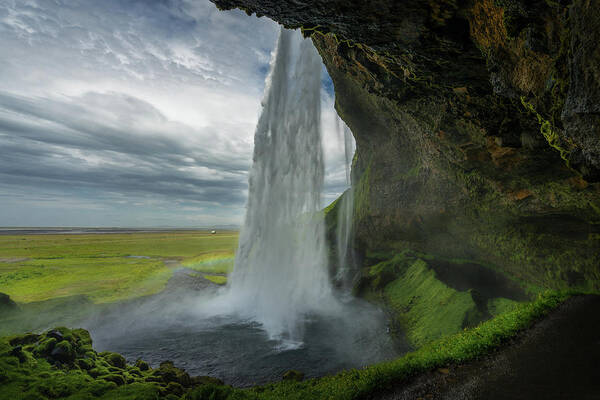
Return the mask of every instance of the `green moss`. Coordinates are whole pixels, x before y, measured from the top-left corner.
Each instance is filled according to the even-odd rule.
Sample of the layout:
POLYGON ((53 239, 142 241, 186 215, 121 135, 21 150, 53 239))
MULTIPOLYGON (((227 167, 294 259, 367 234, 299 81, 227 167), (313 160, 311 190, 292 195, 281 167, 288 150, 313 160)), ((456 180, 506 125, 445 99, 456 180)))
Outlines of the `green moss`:
POLYGON ((202 400, 206 399, 215 400, 238 399, 255 399, 259 396, 254 396, 249 392, 247 393, 239 390, 235 390, 230 387, 225 387, 221 385, 207 384, 193 390, 184 397, 185 400, 202 400))
POLYGON ((538 292, 539 288, 566 289, 570 287, 582 290, 598 290, 600 286, 600 272, 597 267, 598 259, 597 245, 590 236, 583 231, 579 234, 581 238, 567 238, 546 231, 544 226, 528 226, 523 223, 516 222, 512 224, 504 224, 481 231, 471 237, 474 244, 488 252, 493 259, 502 265, 504 269, 533 293, 538 292))
POLYGON ((104 400, 110 400, 114 399, 123 400, 154 400, 160 398, 160 390, 156 385, 150 384, 145 384, 136 382, 134 383, 125 385, 118 387, 113 383, 109 390, 106 391, 100 398, 104 400))
POLYGON ((393 180, 404 180, 418 177, 421 167, 422 166, 418 165, 411 168, 404 172, 400 173, 397 174, 393 176, 393 180))
POLYGON ((184 389, 182 385, 176 382, 169 382, 165 390, 168 394, 172 394, 176 396, 180 396, 184 394, 184 389))
MULTIPOLYGON (((342 194, 333 201, 327 206, 323 209, 323 211, 326 218, 330 213, 334 213, 337 214, 337 208, 338 205, 343 195, 344 194, 342 194)), ((337 219, 337 215, 335 216, 337 219)))
MULTIPOLYGON (((31 353, 37 346, 24 347, 22 351, 26 356, 23 362, 9 354, 15 352, 13 346, 19 346, 29 340, 30 335, 23 335, 0 338, 0 370, 2 374, 0 381, 0 393, 16 399, 68 398, 73 400, 97 398, 106 399, 151 399, 166 398, 170 395, 178 398, 186 392, 191 385, 191 380, 188 374, 169 363, 163 363, 159 369, 141 371, 138 367, 126 366, 124 357, 116 353, 105 352, 100 354, 91 351, 95 356, 89 357, 90 351, 84 350, 91 342, 88 332, 81 330, 70 330, 66 328, 56 328, 65 338, 51 347, 56 351, 31 353), (58 362, 61 354, 56 349, 67 348, 76 359, 72 362, 58 362), (156 375, 159 383, 148 382, 147 379, 156 375)), ((56 332, 50 331, 38 336, 41 345, 55 341, 56 332)))
POLYGON ((34 353, 40 355, 47 355, 51 353, 51 352, 54 348, 57 342, 58 341, 54 338, 47 338, 40 341, 39 345, 35 347, 34 353))
POLYGON ((218 285, 225 285, 227 282, 227 278, 226 276, 218 275, 204 275, 203 277, 208 280, 218 285))
MULTIPOLYGON (((458 274, 474 274, 477 268, 490 269, 489 274, 502 275, 506 280, 505 289, 516 295, 526 296, 525 291, 520 291, 521 282, 492 265, 485 265, 468 260, 442 257, 404 249, 396 254, 368 252, 366 262, 375 264, 364 269, 356 293, 369 301, 382 303, 388 310, 394 323, 394 329, 405 334, 410 343, 416 346, 420 346, 434 339, 457 332, 466 327, 474 326, 493 315, 497 315, 506 310, 498 308, 493 300, 489 303, 495 308, 489 311, 487 294, 481 295, 474 280, 469 289, 456 289, 443 282, 434 269, 435 264, 443 268, 451 268, 458 274)), ((508 303, 517 303, 505 298, 508 303)))
POLYGON ((87 371, 91 370, 94 366, 95 365, 94 361, 90 358, 80 358, 76 360, 76 362, 77 366, 83 370, 87 370, 87 371))
POLYGON ((355 186, 354 191, 354 206, 355 218, 359 219, 359 220, 369 215, 370 205, 370 189, 371 187, 370 182, 371 166, 372 162, 370 162, 365 170, 361 175, 359 181, 355 186))
POLYGON ((110 372, 107 368, 98 366, 94 368, 91 368, 88 373, 90 374, 89 375, 95 378, 106 375, 110 374, 110 372))
POLYGON ((304 378, 304 373, 301 372, 296 370, 288 370, 283 374, 282 378, 283 380, 287 380, 302 381, 304 378))
POLYGON ((200 272, 226 274, 229 273, 233 270, 234 264, 234 252, 233 250, 229 252, 209 252, 186 260, 181 263, 186 267, 200 272))
POLYGON ((498 210, 498 206, 507 204, 506 196, 502 196, 498 189, 494 186, 494 182, 485 176, 481 170, 475 169, 467 171, 456 169, 454 172, 455 179, 459 182, 461 187, 466 191, 469 197, 473 200, 473 208, 475 212, 484 216, 489 216, 498 210))
POLYGON ((75 357, 75 352, 72 345, 66 340, 64 340, 58 343, 57 343, 52 353, 55 354, 54 358, 64 362, 69 361, 73 361, 75 357))
POLYGON ((540 131, 550 146, 560 153, 561 158, 566 162, 567 166, 569 166, 569 155, 571 151, 563 142, 557 132, 554 128, 551 122, 543 118, 541 114, 537 112, 532 104, 526 101, 525 97, 521 95, 521 103, 527 110, 535 115, 540 125, 540 131))
POLYGON ((124 385, 126 382, 125 378, 122 375, 114 373, 109 373, 109 374, 101 376, 100 378, 108 382, 113 382, 118 386, 124 385))
POLYGON ((98 354, 105 359, 108 364, 114 367, 120 368, 121 369, 126 367, 126 362, 125 358, 121 355, 117 353, 109 352, 103 352, 98 354))
POLYGON ((512 310, 519 305, 519 302, 512 300, 504 298, 495 298, 488 300, 487 306, 491 315, 496 316, 503 314, 512 310))
POLYGON ((410 342, 415 345, 419 346, 446 335, 462 330, 464 321, 472 317, 468 313, 475 313, 477 309, 470 293, 457 291, 447 286, 436 278, 434 271, 430 269, 423 260, 416 260, 402 276, 385 287, 384 296, 386 302, 394 311, 394 315, 398 319, 410 342))
POLYGON ((367 275, 370 281, 371 288, 375 290, 383 289, 385 287, 399 276, 414 262, 415 258, 409 251, 401 251, 390 258, 385 256, 382 256, 387 259, 378 263, 369 268, 368 269, 367 275))
POLYGON ((136 360, 135 366, 141 371, 147 371, 150 369, 148 363, 140 359, 136 360))

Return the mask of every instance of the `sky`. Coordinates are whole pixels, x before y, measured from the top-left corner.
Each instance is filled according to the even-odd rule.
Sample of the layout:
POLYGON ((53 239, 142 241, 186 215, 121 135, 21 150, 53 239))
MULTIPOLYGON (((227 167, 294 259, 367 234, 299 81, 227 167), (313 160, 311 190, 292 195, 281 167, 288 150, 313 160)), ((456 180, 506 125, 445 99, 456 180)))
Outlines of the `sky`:
MULTIPOLYGON (((207 0, 0 0, 0 226, 55 226, 204 227, 242 224, 248 188, 247 181, 252 157, 254 129, 259 116, 264 84, 279 28, 275 22, 265 18, 250 17, 238 10, 220 11, 207 0)), ((343 145, 337 128, 331 83, 323 67, 322 124, 326 162, 324 205, 335 199, 345 188, 343 145)))

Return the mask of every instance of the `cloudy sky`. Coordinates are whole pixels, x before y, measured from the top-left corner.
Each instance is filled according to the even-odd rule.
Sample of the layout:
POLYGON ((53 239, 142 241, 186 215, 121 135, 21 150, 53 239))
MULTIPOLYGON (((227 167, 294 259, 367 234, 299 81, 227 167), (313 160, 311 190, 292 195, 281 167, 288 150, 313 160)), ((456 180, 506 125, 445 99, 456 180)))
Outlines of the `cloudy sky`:
MULTIPOLYGON (((279 27, 272 20, 249 17, 241 11, 219 11, 206 0, 0 0, 0 226, 210 226, 242 223, 247 193, 247 175, 251 163, 254 128, 259 115, 264 83, 279 27)), ((337 134, 330 81, 324 72, 323 85, 323 126, 327 163, 325 204, 334 199, 345 187, 343 147, 337 134)))

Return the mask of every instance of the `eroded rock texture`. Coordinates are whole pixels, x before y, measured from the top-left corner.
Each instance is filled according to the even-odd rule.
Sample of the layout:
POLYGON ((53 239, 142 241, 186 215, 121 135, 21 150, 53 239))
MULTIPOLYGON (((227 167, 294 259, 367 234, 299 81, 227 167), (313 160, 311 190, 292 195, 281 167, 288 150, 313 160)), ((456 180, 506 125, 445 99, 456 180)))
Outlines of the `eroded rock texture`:
POLYGON ((336 108, 356 137, 358 152, 353 168, 357 246, 367 260, 372 253, 391 253, 406 248, 448 258, 463 258, 495 266, 530 284, 547 287, 600 287, 600 71, 600 0, 550 1, 487 0, 457 1, 380 0, 374 1, 288 0, 211 0, 220 8, 242 7, 250 14, 265 15, 291 28, 302 28, 314 41, 335 84, 336 108))

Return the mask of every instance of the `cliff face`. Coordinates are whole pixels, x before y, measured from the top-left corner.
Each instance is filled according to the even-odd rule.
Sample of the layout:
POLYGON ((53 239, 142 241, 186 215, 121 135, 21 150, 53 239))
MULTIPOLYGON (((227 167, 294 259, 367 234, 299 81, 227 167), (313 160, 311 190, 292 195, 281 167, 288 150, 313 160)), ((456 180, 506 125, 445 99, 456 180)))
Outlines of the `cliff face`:
POLYGON ((450 259, 465 259, 496 267, 518 279, 537 286, 600 288, 600 46, 600 0, 526 2, 515 0, 442 1, 386 0, 363 2, 319 0, 211 0, 220 8, 242 7, 250 14, 265 15, 311 36, 335 84, 337 110, 356 136, 357 152, 353 172, 357 247, 368 265, 374 254, 388 254, 408 249, 450 259))

